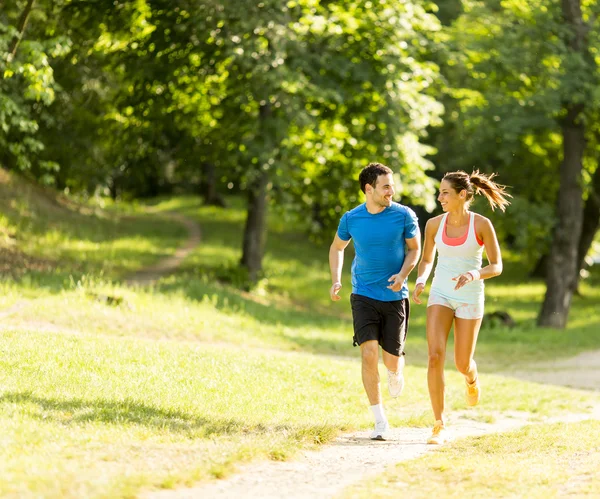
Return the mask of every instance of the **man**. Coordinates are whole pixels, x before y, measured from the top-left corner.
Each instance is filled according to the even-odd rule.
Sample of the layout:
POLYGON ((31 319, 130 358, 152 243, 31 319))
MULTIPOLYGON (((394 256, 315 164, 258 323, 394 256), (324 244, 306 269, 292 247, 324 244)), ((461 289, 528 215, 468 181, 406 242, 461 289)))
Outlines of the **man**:
POLYGON ((343 215, 329 252, 329 259, 332 281, 330 296, 333 301, 340 301, 341 277, 345 249, 353 239, 355 256, 352 266, 352 288, 351 303, 354 327, 354 346, 360 345, 362 361, 362 380, 375 420, 375 428, 371 435, 373 440, 386 440, 389 430, 389 425, 382 406, 378 366, 380 344, 383 351, 383 362, 388 370, 388 388, 392 397, 399 396, 403 388, 404 346, 408 329, 409 307, 407 277, 418 261, 420 254, 420 234, 416 215, 412 210, 393 201, 394 183, 391 169, 379 163, 372 163, 363 169, 359 176, 360 187, 366 196, 366 202, 343 215))

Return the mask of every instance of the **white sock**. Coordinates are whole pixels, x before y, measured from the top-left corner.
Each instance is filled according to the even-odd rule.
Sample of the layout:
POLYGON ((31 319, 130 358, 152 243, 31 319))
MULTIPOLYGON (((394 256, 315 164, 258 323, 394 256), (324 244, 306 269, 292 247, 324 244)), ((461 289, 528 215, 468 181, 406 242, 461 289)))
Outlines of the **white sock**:
POLYGON ((373 405, 372 404, 371 409, 375 418, 375 421, 378 422, 386 421, 383 405, 380 403, 381 404, 373 405))

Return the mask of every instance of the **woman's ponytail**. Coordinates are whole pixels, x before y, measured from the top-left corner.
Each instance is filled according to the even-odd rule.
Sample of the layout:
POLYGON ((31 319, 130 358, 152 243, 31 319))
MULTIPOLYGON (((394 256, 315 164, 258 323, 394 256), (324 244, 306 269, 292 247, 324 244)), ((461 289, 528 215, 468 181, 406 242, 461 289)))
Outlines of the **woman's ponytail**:
POLYGON ((470 175, 463 171, 448 172, 444 175, 443 180, 449 182, 457 192, 466 190, 467 194, 466 201, 470 202, 473 198, 475 194, 483 194, 489 202, 493 211, 497 207, 504 211, 510 203, 507 198, 513 197, 506 192, 506 186, 495 183, 493 180, 496 174, 485 175, 476 170, 470 175))
POLYGON ((497 207, 504 211, 510 203, 507 198, 512 197, 511 195, 506 192, 506 186, 498 184, 492 180, 497 175, 495 174, 485 175, 476 170, 469 176, 470 183, 475 187, 476 193, 485 195, 493 211, 497 207))

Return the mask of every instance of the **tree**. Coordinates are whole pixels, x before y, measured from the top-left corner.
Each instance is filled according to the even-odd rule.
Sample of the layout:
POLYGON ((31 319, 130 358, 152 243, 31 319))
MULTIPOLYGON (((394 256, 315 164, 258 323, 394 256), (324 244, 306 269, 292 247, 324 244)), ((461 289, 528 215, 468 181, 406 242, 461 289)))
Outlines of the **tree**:
POLYGON ((563 144, 564 154, 560 172, 561 191, 558 200, 557 214, 558 218, 554 231, 553 243, 550 252, 546 294, 538 320, 538 325, 559 328, 565 328, 579 268, 578 248, 581 235, 583 214, 582 187, 582 173, 584 153, 586 145, 585 134, 584 114, 593 89, 590 75, 597 76, 594 60, 589 51, 588 28, 583 18, 580 0, 562 0, 562 13, 566 27, 564 38, 566 53, 563 61, 565 77, 564 84, 568 89, 563 98, 563 114, 561 121, 563 133, 563 144))
POLYGON ((39 154, 45 146, 37 136, 39 127, 38 116, 43 108, 53 102, 57 90, 50 61, 69 52, 71 43, 68 38, 57 34, 51 35, 42 35, 31 28, 36 21, 45 19, 50 9, 46 2, 35 3, 34 0, 27 0, 13 3, 0 13, 0 162, 6 167, 28 172, 37 167, 37 176, 43 180, 46 173, 55 169, 55 163, 40 160, 39 154))
MULTIPOLYGON (((512 210, 498 219, 499 234, 532 262, 547 249, 553 248, 554 270, 562 275, 549 276, 545 303, 538 322, 542 325, 564 326, 571 296, 558 281, 568 273, 567 282, 571 283, 577 272, 576 249, 581 233, 583 182, 577 183, 583 164, 595 156, 595 152, 583 146, 592 136, 584 129, 584 120, 598 115, 597 101, 592 97, 598 78, 596 67, 584 48, 570 37, 573 30, 571 5, 554 2, 547 4, 525 0, 515 0, 508 2, 465 2, 465 11, 448 32, 451 50, 442 67, 448 82, 448 97, 444 101, 452 120, 446 120, 445 126, 435 138, 439 153, 435 159, 442 170, 480 168, 486 171, 499 171, 503 182, 511 186, 516 194, 512 210)), ((590 16, 595 4, 587 2, 585 16, 590 16)), ((581 33, 597 35, 582 25, 581 33)))

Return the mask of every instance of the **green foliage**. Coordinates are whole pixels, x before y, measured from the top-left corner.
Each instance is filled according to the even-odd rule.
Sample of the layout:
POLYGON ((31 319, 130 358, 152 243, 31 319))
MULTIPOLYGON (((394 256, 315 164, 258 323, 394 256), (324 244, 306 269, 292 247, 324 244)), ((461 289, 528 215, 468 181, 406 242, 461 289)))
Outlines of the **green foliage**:
MULTIPOLYGON (((497 2, 464 1, 464 13, 443 33, 447 42, 446 50, 438 55, 446 84, 444 102, 446 110, 444 127, 434 133, 434 144, 439 152, 434 158, 440 174, 453 170, 497 172, 501 183, 508 184, 510 192, 518 197, 503 219, 501 230, 515 242, 515 249, 525 252, 529 259, 547 249, 553 223, 549 208, 555 206, 560 187, 558 173, 563 154, 561 121, 566 101, 586 102, 586 122, 595 123, 600 107, 600 100, 593 97, 600 75, 592 62, 570 54, 566 45, 570 35, 565 27, 560 2, 541 3, 536 1, 517 0, 497 2)), ((598 151, 594 131, 588 129, 589 144, 584 161, 591 171, 597 163, 598 151)), ((595 6, 584 1, 583 8, 586 18, 592 17, 595 6)), ((590 24, 589 39, 597 39, 598 32, 596 24, 590 24)), ((592 45, 592 52, 597 53, 598 45, 592 45)))
MULTIPOLYGON (((287 220, 301 220, 314 240, 328 239, 341 214, 362 200, 356 181, 359 170, 370 161, 386 162, 397 174, 400 201, 433 210, 436 181, 444 172, 455 169, 494 171, 527 206, 554 206, 559 187, 556 172, 562 156, 561 122, 562 104, 567 97, 586 104, 587 143, 584 181, 588 183, 598 162, 598 75, 586 58, 567 57, 566 33, 558 1, 439 1, 434 4, 418 0, 372 2, 308 0, 285 2, 158 0, 77 2, 37 0, 13 59, 7 55, 26 1, 11 2, 0 14, 0 161, 6 166, 26 170, 37 180, 73 192, 101 193, 129 199, 197 188, 204 163, 214 164, 218 186, 238 192, 249 188, 260 173, 268 173, 268 194, 279 215, 287 220)), ((536 236, 505 232, 518 246, 547 240, 542 223, 534 222, 536 236)), ((590 22, 589 39, 592 57, 597 59, 600 36, 596 25, 590 22)), ((595 1, 583 2, 584 18, 591 21, 599 12, 595 1)), ((506 231, 521 227, 521 215, 511 208, 506 231)))
MULTIPOLYGON (((18 1, 0 15, 0 152, 0 163, 24 171, 35 168, 40 177, 54 169, 54 163, 38 161, 45 144, 36 136, 39 128, 38 115, 41 109, 54 101, 57 87, 55 82, 51 63, 54 59, 65 56, 70 50, 70 39, 62 34, 54 36, 44 36, 39 39, 29 40, 19 30, 18 22, 25 8, 26 2, 18 1)), ((44 15, 34 10, 31 15, 35 20, 44 21, 44 15)))
POLYGON ((531 271, 538 262, 541 255, 548 254, 551 242, 552 229, 555 222, 555 206, 541 202, 533 202, 522 196, 516 196, 511 199, 510 209, 505 213, 493 212, 485 200, 479 199, 475 209, 492 220, 499 239, 512 251, 519 254, 521 263, 527 271, 531 271))

